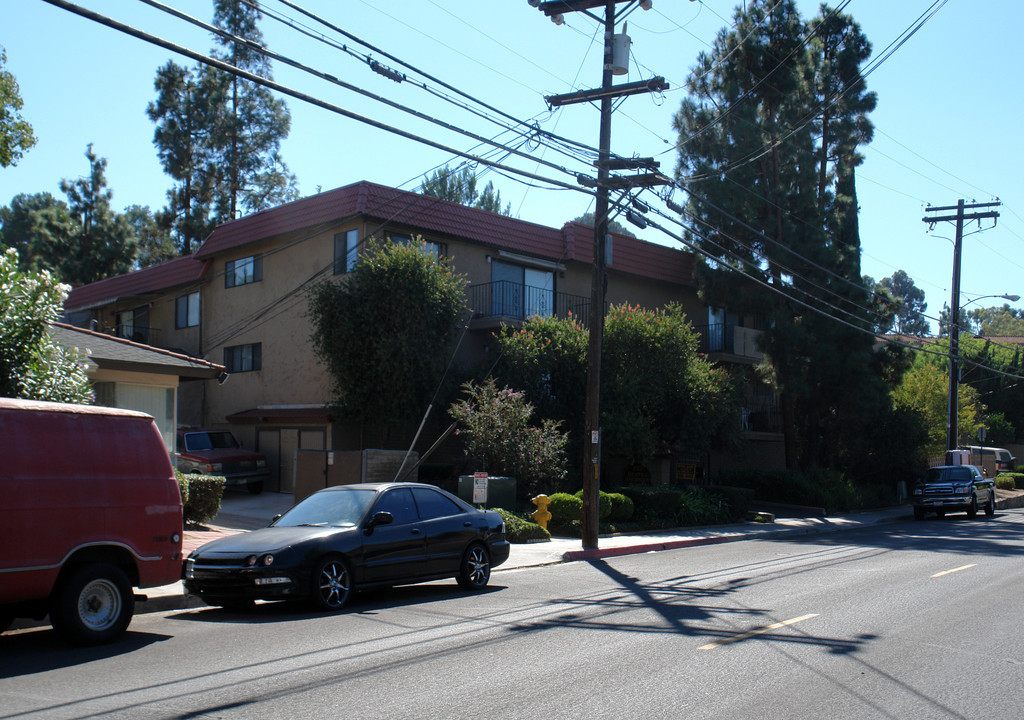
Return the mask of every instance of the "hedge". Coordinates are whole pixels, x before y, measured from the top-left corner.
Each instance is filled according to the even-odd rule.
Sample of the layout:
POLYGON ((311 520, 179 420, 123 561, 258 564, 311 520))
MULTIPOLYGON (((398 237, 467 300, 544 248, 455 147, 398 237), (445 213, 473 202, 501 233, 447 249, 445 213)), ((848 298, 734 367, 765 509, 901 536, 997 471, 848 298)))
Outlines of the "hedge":
POLYGON ((510 511, 500 508, 495 509, 500 513, 505 523, 505 531, 506 539, 512 543, 523 543, 535 540, 550 540, 550 533, 539 525, 524 518, 510 511))
POLYGON ((212 476, 197 474, 184 474, 176 471, 180 491, 183 503, 183 520, 185 525, 203 524, 213 519, 219 511, 225 485, 225 478, 221 476, 212 476))

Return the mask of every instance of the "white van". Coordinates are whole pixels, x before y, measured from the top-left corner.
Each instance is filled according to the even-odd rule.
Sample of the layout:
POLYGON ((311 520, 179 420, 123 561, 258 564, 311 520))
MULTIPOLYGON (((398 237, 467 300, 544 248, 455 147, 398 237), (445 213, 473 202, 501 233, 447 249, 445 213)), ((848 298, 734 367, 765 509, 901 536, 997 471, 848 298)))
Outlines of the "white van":
POLYGON ((1016 467, 1016 459, 1008 450, 1003 448, 976 446, 967 446, 963 449, 969 450, 971 454, 970 464, 979 465, 988 477, 994 477, 1003 472, 1014 472, 1016 467))

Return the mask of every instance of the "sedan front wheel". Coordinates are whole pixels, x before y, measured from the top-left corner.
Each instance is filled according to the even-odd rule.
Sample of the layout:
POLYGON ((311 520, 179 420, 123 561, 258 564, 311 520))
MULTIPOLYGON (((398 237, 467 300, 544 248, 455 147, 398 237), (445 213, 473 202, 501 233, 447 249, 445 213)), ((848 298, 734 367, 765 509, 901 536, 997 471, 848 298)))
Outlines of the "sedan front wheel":
POLYGON ((317 609, 325 611, 336 611, 342 608, 349 600, 352 590, 351 574, 345 561, 339 558, 328 558, 319 562, 314 571, 312 579, 312 592, 310 598, 312 603, 317 609))
POLYGON ((491 567, 489 554, 486 548, 480 544, 474 544, 469 547, 464 554, 457 579, 461 587, 472 590, 479 590, 485 588, 489 580, 491 567))

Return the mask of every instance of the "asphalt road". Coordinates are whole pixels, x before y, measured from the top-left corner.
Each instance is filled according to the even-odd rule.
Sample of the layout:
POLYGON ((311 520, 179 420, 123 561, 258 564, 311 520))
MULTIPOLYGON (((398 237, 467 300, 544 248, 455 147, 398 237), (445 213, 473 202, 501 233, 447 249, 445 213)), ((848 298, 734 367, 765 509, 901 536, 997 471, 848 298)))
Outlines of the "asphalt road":
POLYGON ((961 515, 921 522, 894 522, 862 530, 783 541, 748 541, 494 573, 490 590, 477 596, 464 593, 452 581, 360 595, 346 614, 320 616, 292 606, 264 604, 245 614, 209 608, 136 616, 123 643, 99 649, 69 649, 47 628, 0 635, 0 719, 37 717, 194 718, 748 718, 1021 718, 1024 654, 1017 629, 1022 610, 1024 510, 1009 510, 972 521, 961 515))

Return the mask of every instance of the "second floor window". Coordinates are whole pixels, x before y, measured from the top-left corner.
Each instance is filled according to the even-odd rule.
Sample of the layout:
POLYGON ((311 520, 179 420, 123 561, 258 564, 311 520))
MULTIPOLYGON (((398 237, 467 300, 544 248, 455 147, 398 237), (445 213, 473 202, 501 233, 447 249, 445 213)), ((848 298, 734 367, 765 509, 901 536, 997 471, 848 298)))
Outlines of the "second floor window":
POLYGON ((147 305, 129 310, 118 312, 116 317, 117 323, 116 335, 120 337, 137 342, 145 343, 149 342, 149 309, 147 305))
POLYGON ((189 294, 180 296, 176 298, 175 316, 175 328, 179 329, 198 326, 200 321, 199 306, 199 292, 195 292, 189 294))
POLYGON ((225 265, 225 287, 229 288, 262 281, 262 257, 257 255, 235 260, 227 261, 225 265))
POLYGON ((343 233, 339 233, 334 236, 334 274, 341 274, 354 271, 358 260, 359 230, 349 230, 343 233))
POLYGON ((224 348, 224 364, 228 373, 235 373, 255 371, 261 370, 261 342, 243 345, 233 346, 224 348))
POLYGON ((420 248, 422 252, 428 256, 436 259, 442 255, 442 245, 435 242, 426 240, 421 237, 414 238, 408 234, 390 233, 389 238, 393 243, 403 245, 412 245, 420 248))

